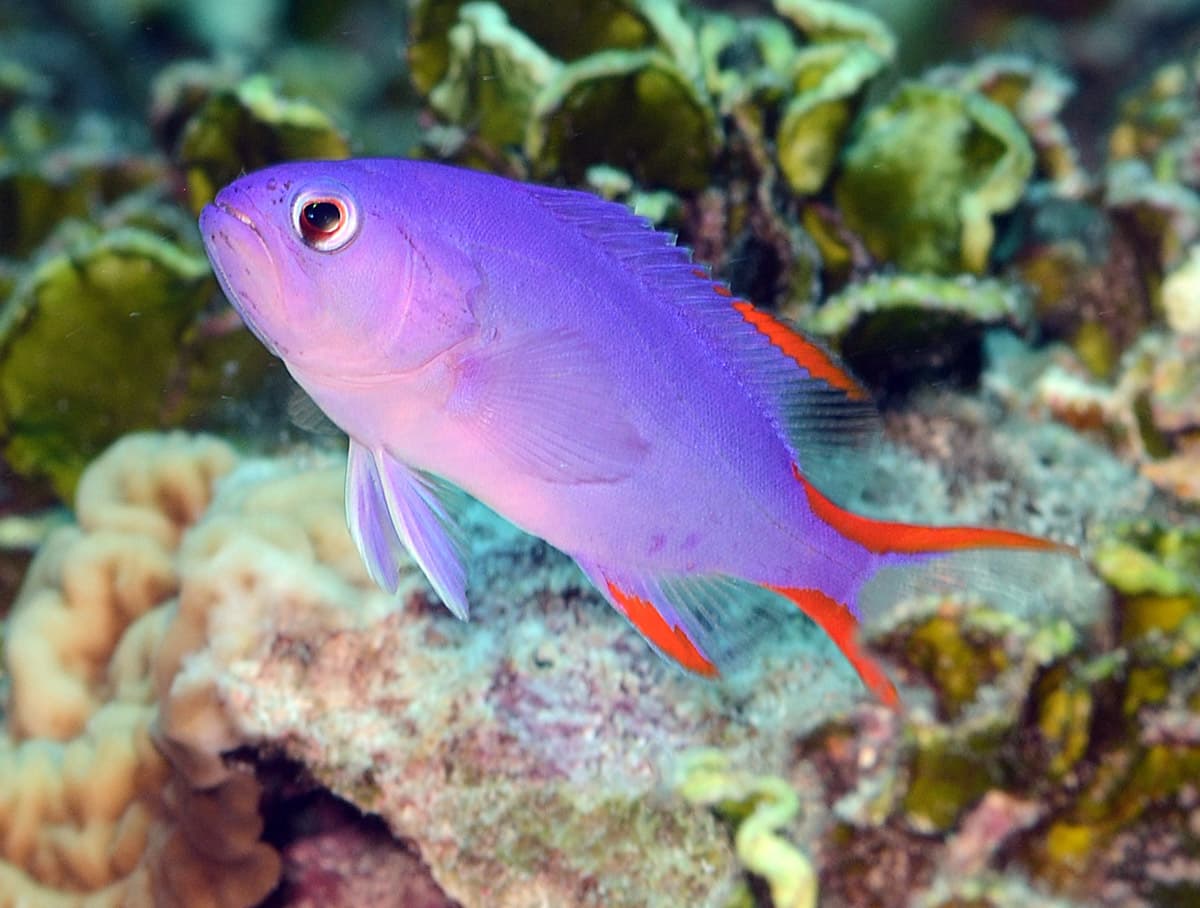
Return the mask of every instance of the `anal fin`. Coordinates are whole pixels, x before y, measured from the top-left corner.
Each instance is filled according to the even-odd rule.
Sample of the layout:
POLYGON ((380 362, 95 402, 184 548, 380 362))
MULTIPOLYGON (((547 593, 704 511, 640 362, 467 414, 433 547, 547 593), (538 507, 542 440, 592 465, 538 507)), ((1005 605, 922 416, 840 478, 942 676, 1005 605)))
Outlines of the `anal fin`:
POLYGON ((820 626, 859 675, 866 687, 884 704, 893 708, 899 705, 897 690, 877 661, 858 643, 858 620, 853 610, 819 590, 762 584, 724 575, 693 575, 655 580, 580 562, 580 566, 609 602, 624 615, 656 650, 691 672, 713 678, 730 668, 761 641, 778 633, 793 606, 820 626))
POLYGON ((706 677, 716 677, 719 673, 717 666, 687 626, 688 622, 656 582, 587 563, 577 558, 580 567, 600 592, 638 631, 659 653, 691 672, 706 677))
POLYGON ((577 558, 580 567, 609 602, 619 611, 660 654, 696 674, 713 678, 744 666, 747 655, 756 652, 760 643, 776 638, 781 624, 793 611, 774 591, 748 581, 721 574, 690 575, 655 578, 590 564, 577 558))

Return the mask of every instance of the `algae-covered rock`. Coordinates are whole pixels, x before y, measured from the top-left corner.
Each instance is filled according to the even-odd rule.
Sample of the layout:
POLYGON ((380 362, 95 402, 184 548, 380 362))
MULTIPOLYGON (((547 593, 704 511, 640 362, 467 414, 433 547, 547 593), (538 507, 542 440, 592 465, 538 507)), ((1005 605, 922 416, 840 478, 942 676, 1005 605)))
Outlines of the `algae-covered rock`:
POLYGON ((826 300, 805 322, 806 329, 834 341, 848 361, 867 382, 896 389, 922 376, 955 376, 970 381, 977 376, 982 360, 981 344, 986 328, 1003 325, 1022 332, 1032 325, 1032 308, 1029 298, 1019 287, 1005 282, 968 277, 951 278, 879 275, 849 286, 826 300))
POLYGON ((1090 180, 1080 162, 1078 152, 1062 120, 1063 109, 1074 90, 1074 84, 1056 69, 1022 56, 1007 54, 996 54, 982 57, 966 65, 948 65, 939 67, 924 76, 929 83, 966 91, 980 93, 1009 110, 1021 125, 1033 143, 1040 173, 1052 183, 1057 194, 1078 199, 1089 189, 1090 180))
POLYGON ((1033 171, 1034 152, 1021 126, 1006 109, 979 94, 910 83, 901 88, 890 101, 869 111, 843 158, 843 170, 835 185, 835 197, 847 224, 858 233, 875 257, 906 270, 944 273, 984 271, 994 239, 993 216, 1013 208, 1033 171))
POLYGON ((447 32, 448 64, 445 76, 429 93, 430 107, 451 123, 470 124, 473 134, 496 149, 520 145, 524 140, 534 101, 539 91, 554 77, 561 65, 527 36, 509 23, 501 7, 493 3, 467 3, 460 8, 458 22, 447 32))
POLYGON ((47 477, 66 498, 85 462, 121 433, 157 424, 167 384, 186 329, 215 291, 206 260, 145 231, 129 228, 85 239, 68 252, 42 261, 17 290, 0 317, 0 408, 7 461, 19 472, 47 477))
MULTIPOLYGON (((660 46, 662 22, 679 19, 676 4, 670 0, 566 0, 560 3, 548 4, 530 0, 503 0, 495 4, 510 20, 514 29, 524 34, 548 54, 561 60, 571 61, 603 49, 633 49, 660 46)), ((453 55, 451 33, 466 4, 461 0, 415 0, 409 13, 410 42, 407 48, 412 81, 420 93, 427 94, 448 75, 453 55)))
POLYGON ((713 113, 691 79, 667 57, 656 51, 603 51, 564 66, 537 99, 525 149, 536 178, 581 182, 589 166, 604 163, 629 171, 641 185, 680 191, 697 190, 707 185, 719 138, 713 113))
POLYGON ((175 156, 186 177, 189 205, 196 214, 212 199, 218 189, 242 173, 281 161, 295 159, 337 159, 350 156, 349 143, 326 114, 311 104, 279 95, 266 76, 247 78, 232 89, 215 91, 183 128, 175 156))
POLYGON ((867 85, 886 65, 888 59, 864 42, 839 42, 812 46, 801 51, 795 60, 794 93, 785 105, 776 136, 776 145, 780 168, 794 191, 803 194, 814 193, 825 183, 841 149, 841 143, 867 85))

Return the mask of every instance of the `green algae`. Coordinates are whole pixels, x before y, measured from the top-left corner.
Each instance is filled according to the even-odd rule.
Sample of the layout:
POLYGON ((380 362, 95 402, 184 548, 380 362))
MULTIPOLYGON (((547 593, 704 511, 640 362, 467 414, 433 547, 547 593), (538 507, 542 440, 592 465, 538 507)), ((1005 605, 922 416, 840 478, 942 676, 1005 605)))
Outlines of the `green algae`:
POLYGON ((537 178, 549 179, 553 174, 580 183, 590 165, 607 164, 629 171, 641 185, 680 191, 697 190, 707 185, 718 142, 714 115, 685 73, 668 58, 658 51, 602 51, 563 67, 538 98, 524 148, 537 178), (662 141, 664 134, 673 137, 669 144, 662 141))
POLYGON ((871 12, 858 6, 832 0, 774 0, 774 7, 779 14, 789 20, 814 42, 858 42, 868 47, 880 58, 890 62, 895 58, 896 48, 895 38, 886 24, 871 12))
POLYGON ((963 91, 979 93, 1007 109, 1020 124, 1032 143, 1036 156, 1038 174, 1049 180, 1056 197, 1078 198, 1089 190, 1091 182, 1081 163, 1079 154, 1062 119, 1064 109, 1074 90, 1073 83, 1052 66, 1013 54, 989 54, 974 60, 970 64, 941 66, 925 75, 926 81, 963 91))
POLYGON ((0 256, 6 255, 23 257, 32 255, 63 219, 71 217, 84 217, 125 195, 153 185, 165 179, 164 163, 151 157, 81 149, 75 152, 60 150, 53 159, 53 164, 42 161, 22 162, 16 158, 5 159, 0 155, 0 203, 6 215, 0 221, 0 256))
POLYGON ((717 114, 734 117, 742 134, 756 143, 755 154, 773 158, 795 193, 817 192, 828 178, 867 87, 894 57, 894 41, 878 18, 842 4, 811 0, 779 4, 780 20, 695 12, 686 17, 672 0, 632 0, 585 6, 567 3, 549 13, 520 2, 457 3, 452 1, 416 3, 411 22, 410 62, 414 83, 443 123, 426 137, 465 164, 518 173, 581 182, 587 167, 603 163, 630 172, 641 187, 691 193, 708 186, 714 163, 730 139, 717 114), (749 124, 769 124, 769 132, 751 138, 749 124), (523 138, 524 161, 513 156, 523 138))
POLYGON ((985 792, 1001 783, 1004 777, 997 754, 1005 729, 1002 725, 971 728, 968 733, 945 726, 916 724, 911 729, 913 756, 908 766, 909 780, 901 802, 906 822, 921 834, 944 832, 954 827, 964 812, 981 798, 985 792))
POLYGON ((906 270, 941 274, 985 271, 994 238, 993 216, 1011 209, 1021 196, 1035 165, 1032 147, 1020 124, 1005 108, 980 95, 909 82, 891 100, 868 111, 842 159, 843 170, 835 185, 836 202, 847 222, 877 258, 906 270))
POLYGON ((870 383, 897 387, 924 375, 958 374, 971 380, 980 368, 982 339, 986 328, 1004 326, 1023 333, 1034 323, 1031 301, 1017 284, 973 277, 941 278, 928 275, 875 275, 830 296, 804 320, 804 327, 812 333, 831 340, 860 375, 870 383))
MULTIPOLYGON (((552 56, 564 61, 572 61, 601 50, 636 49, 659 46, 656 19, 671 15, 674 5, 657 0, 600 0, 593 2, 566 2, 547 5, 530 0, 504 0, 495 4, 517 29, 552 56)), ((419 92, 427 94, 447 77, 451 66, 452 48, 451 31, 460 19, 463 7, 469 5, 459 0, 417 0, 409 14, 410 40, 407 48, 412 81, 419 92)))
POLYGON ((959 717, 966 706, 974 700, 980 687, 991 681, 1009 665, 1009 658, 998 641, 973 633, 948 616, 935 616, 911 631, 908 639, 906 655, 911 664, 929 678, 938 695, 941 712, 951 719, 959 717))
POLYGON ((68 498, 81 467, 119 434, 158 424, 163 398, 185 331, 216 290, 206 260, 143 229, 126 228, 83 238, 68 252, 47 258, 30 273, 7 304, 0 319, 0 409, 7 461, 21 473, 48 477, 59 493, 68 498), (137 351, 137 370, 129 369, 131 351, 137 351))
POLYGON ((697 52, 700 56, 703 82, 719 113, 726 115, 741 107, 753 109, 777 106, 791 90, 798 48, 794 30, 781 20, 761 17, 739 17, 713 12, 701 18, 696 33, 697 52))
POLYGON ((458 21, 447 33, 448 61, 445 77, 429 91, 429 105, 451 123, 472 123, 474 134, 493 147, 520 146, 523 142, 535 99, 542 88, 553 78, 561 64, 527 36, 509 23, 502 8, 492 3, 468 3, 460 8, 458 21))
POLYGON ((1115 527, 1110 536, 1098 547, 1095 557, 1096 568, 1102 577, 1118 591, 1127 596, 1150 595, 1168 598, 1200 598, 1200 527, 1167 527, 1150 520, 1141 520, 1115 527))
POLYGON ((887 60, 866 44, 854 43, 817 44, 800 52, 795 62, 794 91, 784 108, 775 140, 780 168, 794 191, 799 194, 812 194, 822 187, 834 167, 845 136, 866 87, 883 70, 887 60))
POLYGON ((298 159, 313 160, 346 158, 351 153, 348 141, 328 116, 312 104, 281 96, 266 75, 246 78, 233 88, 215 91, 186 123, 174 155, 186 178, 189 208, 196 214, 215 196, 218 189, 244 172, 282 161, 298 159))
POLYGON ((791 821, 799 810, 799 799, 783 779, 741 772, 731 767, 728 755, 716 750, 699 750, 685 754, 681 759, 676 790, 690 803, 711 806, 735 824, 735 845, 739 859, 749 871, 767 880, 774 908, 814 908, 817 904, 817 880, 815 871, 809 859, 779 834, 779 830, 791 821))

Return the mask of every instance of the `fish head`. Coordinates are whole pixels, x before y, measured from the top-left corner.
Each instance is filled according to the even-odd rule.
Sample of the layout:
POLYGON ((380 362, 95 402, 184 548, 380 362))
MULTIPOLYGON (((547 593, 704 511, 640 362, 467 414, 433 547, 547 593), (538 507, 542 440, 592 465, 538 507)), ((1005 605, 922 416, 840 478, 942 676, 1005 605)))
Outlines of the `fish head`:
POLYGON ((415 228, 412 202, 394 173, 372 167, 369 161, 326 161, 279 164, 242 177, 222 189, 199 217, 203 240, 220 285, 251 331, 296 374, 339 380, 368 380, 417 368, 473 331, 470 270, 454 259, 452 250, 417 242, 431 232, 415 228))

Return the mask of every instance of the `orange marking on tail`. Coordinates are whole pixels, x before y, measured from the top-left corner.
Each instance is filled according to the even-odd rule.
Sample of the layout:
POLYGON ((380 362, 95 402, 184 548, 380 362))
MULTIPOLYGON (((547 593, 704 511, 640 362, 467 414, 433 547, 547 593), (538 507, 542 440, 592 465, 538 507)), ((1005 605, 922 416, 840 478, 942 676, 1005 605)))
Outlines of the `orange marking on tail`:
POLYGON ((696 277, 702 279, 708 279, 708 272, 703 268, 697 267, 692 269, 692 274, 696 277))
POLYGON ((657 610, 652 603, 640 597, 626 593, 610 581, 606 581, 608 591, 619 604, 627 618, 648 639, 664 653, 672 658, 689 671, 707 677, 716 677, 718 672, 715 666, 703 656, 680 626, 671 627, 657 610))
POLYGON ((1070 546, 1026 534, 1001 529, 954 526, 925 526, 873 519, 852 513, 829 500, 806 479, 797 465, 792 464, 793 475, 803 486, 810 507, 816 516, 843 535, 877 554, 905 554, 932 553, 991 547, 1073 552, 1070 546))
POLYGON ((732 296, 730 289, 721 284, 714 284, 713 288, 716 293, 724 297, 731 298, 732 296))
POLYGON ((865 685, 886 706, 896 709, 899 705, 899 697, 895 687, 876 660, 860 647, 857 638, 857 621, 849 608, 817 589, 793 588, 764 585, 769 589, 787 598, 824 630, 857 672, 865 685))
POLYGON ((869 397, 866 391, 856 380, 837 365, 828 353, 804 337, 799 332, 768 314, 754 308, 751 304, 738 300, 732 305, 744 319, 770 340, 770 342, 816 378, 844 391, 852 399, 861 400, 869 397))

